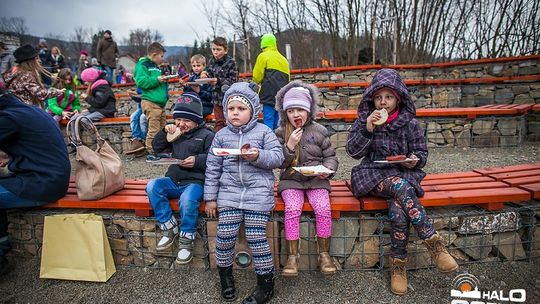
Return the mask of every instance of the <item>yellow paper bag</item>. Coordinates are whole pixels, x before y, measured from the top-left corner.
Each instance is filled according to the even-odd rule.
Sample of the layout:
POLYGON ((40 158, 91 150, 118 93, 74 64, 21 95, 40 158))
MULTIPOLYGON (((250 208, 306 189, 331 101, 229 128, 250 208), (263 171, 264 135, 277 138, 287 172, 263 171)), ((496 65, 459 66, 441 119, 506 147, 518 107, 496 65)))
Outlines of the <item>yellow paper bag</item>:
POLYGON ((40 278, 106 282, 116 271, 110 247, 102 217, 94 214, 63 214, 59 215, 46 216, 44 221, 43 242, 40 272, 40 278))

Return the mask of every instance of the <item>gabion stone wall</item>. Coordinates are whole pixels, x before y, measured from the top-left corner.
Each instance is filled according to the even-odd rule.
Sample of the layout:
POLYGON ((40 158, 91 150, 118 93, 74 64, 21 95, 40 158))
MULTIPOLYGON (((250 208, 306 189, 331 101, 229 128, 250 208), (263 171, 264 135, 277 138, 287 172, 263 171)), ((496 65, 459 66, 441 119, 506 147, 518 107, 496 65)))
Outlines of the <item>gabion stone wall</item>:
MULTIPOLYGON (((450 252, 460 264, 509 260, 526 260, 540 257, 540 207, 535 203, 508 204, 503 211, 489 212, 474 206, 445 207, 427 208, 427 212, 438 232, 445 240, 450 252)), ((189 268, 204 269, 215 266, 215 240, 217 221, 200 217, 193 261, 189 264, 181 266, 174 262, 178 250, 176 246, 165 252, 157 252, 155 248, 161 234, 153 218, 137 217, 131 212, 99 211, 104 220, 115 263, 119 265, 172 269, 189 268)), ((383 270, 388 264, 387 260, 390 248, 390 225, 385 212, 371 213, 345 213, 344 217, 333 221, 330 254, 339 270, 383 270)), ((23 211, 10 211, 8 216, 10 237, 14 246, 10 256, 39 257, 42 243, 44 216, 59 213, 76 213, 82 210, 45 210, 23 211)), ((305 213, 301 219, 300 230, 300 270, 316 270, 318 265, 314 218, 311 213, 305 213)), ((287 259, 282 214, 275 213, 267 228, 267 234, 276 267, 285 263, 287 259)), ((430 267, 433 265, 429 254, 411 225, 411 236, 409 240, 409 260, 408 265, 410 269, 430 267)), ((237 242, 236 252, 244 251, 251 254, 243 234, 237 242)))

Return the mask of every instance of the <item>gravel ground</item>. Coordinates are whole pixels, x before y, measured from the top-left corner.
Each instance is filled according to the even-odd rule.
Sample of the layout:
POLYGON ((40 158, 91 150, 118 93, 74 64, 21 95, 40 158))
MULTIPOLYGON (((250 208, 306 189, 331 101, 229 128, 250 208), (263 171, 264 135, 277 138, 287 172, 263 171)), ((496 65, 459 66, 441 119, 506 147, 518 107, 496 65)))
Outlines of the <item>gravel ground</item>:
MULTIPOLYGON (((277 278, 275 296, 271 303, 450 303, 450 289, 453 279, 457 274, 467 272, 476 276, 480 282, 480 290, 503 290, 507 296, 510 289, 524 288, 527 293, 527 303, 540 303, 540 296, 535 286, 535 279, 539 276, 540 261, 536 259, 528 262, 502 262, 466 265, 461 267, 457 273, 446 275, 432 269, 409 271, 409 293, 404 296, 395 296, 389 290, 389 272, 365 272, 359 271, 341 272, 334 276, 324 277, 316 272, 302 272, 298 278, 277 278)), ((106 283, 94 283, 39 279, 39 259, 13 259, 11 271, 0 277, 0 303, 161 303, 165 302, 188 303, 220 303, 218 274, 215 270, 204 271, 194 270, 171 271, 162 269, 122 268, 106 283)), ((431 149, 426 169, 427 173, 465 171, 477 168, 501 166, 525 163, 540 162, 540 144, 527 144, 520 147, 510 148, 457 149, 453 148, 431 149)), ((146 164, 143 159, 126 161, 126 173, 131 178, 151 178, 163 175, 167 167, 146 164)), ((249 271, 235 271, 239 300, 247 295, 255 284, 254 272, 249 271)), ((344 151, 337 151, 341 164, 335 179, 348 179, 350 170, 358 161, 349 158, 344 151)))
MULTIPOLYGON (((487 167, 495 167, 526 163, 540 162, 540 143, 532 144, 528 143, 519 147, 505 148, 441 148, 431 149, 429 155, 428 162, 424 170, 429 173, 464 171, 487 167)), ((134 159, 125 158, 126 162, 126 174, 131 178, 154 178, 163 176, 168 166, 147 164, 143 157, 134 159)), ((338 149, 337 152, 340 162, 338 170, 334 179, 341 180, 350 178, 350 172, 352 167, 360 162, 348 156, 344 149, 338 149)))

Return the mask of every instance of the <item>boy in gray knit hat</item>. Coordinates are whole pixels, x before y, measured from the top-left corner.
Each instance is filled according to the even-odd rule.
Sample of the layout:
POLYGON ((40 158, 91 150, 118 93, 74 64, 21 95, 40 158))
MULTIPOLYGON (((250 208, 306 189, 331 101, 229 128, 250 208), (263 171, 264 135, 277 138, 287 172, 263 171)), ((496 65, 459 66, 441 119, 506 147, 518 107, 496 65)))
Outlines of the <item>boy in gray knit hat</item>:
POLYGON ((203 189, 204 185, 207 155, 213 140, 214 134, 203 121, 201 100, 195 92, 188 92, 179 97, 173 111, 174 124, 169 124, 157 133, 153 141, 153 146, 156 153, 172 152, 172 157, 176 159, 175 163, 170 165, 164 177, 150 180, 146 188, 146 192, 163 235, 156 247, 156 251, 164 251, 172 246, 176 238, 179 238, 179 249, 176 260, 177 264, 188 264, 192 258, 192 251, 197 225, 199 204, 203 197, 203 189), (180 215, 180 226, 174 217, 168 199, 178 199, 178 207, 180 215))

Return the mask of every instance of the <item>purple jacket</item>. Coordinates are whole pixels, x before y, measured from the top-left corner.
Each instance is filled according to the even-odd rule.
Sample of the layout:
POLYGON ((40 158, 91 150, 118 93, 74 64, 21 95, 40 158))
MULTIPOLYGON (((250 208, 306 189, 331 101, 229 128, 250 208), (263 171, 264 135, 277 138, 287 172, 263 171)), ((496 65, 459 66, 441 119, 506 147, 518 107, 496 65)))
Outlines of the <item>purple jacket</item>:
POLYGON ((362 101, 358 109, 358 117, 350 131, 346 147, 347 153, 355 159, 362 159, 361 163, 353 168, 351 174, 351 182, 353 194, 357 197, 364 196, 374 189, 377 184, 388 177, 399 176, 406 179, 415 189, 418 196, 423 196, 424 192, 419 184, 426 174, 420 168, 425 166, 428 154, 424 132, 419 123, 415 118, 416 112, 415 106, 408 93, 407 88, 397 71, 390 69, 381 69, 375 75, 371 83, 364 93, 362 101), (366 126, 367 117, 375 108, 373 100, 373 93, 384 87, 392 88, 399 95, 401 100, 399 104, 400 112, 397 118, 389 123, 376 127, 373 133, 368 132, 366 126), (414 153, 419 159, 415 168, 408 169, 398 164, 381 164, 372 162, 376 160, 384 160, 387 156, 396 155, 405 155, 409 156, 414 153))

